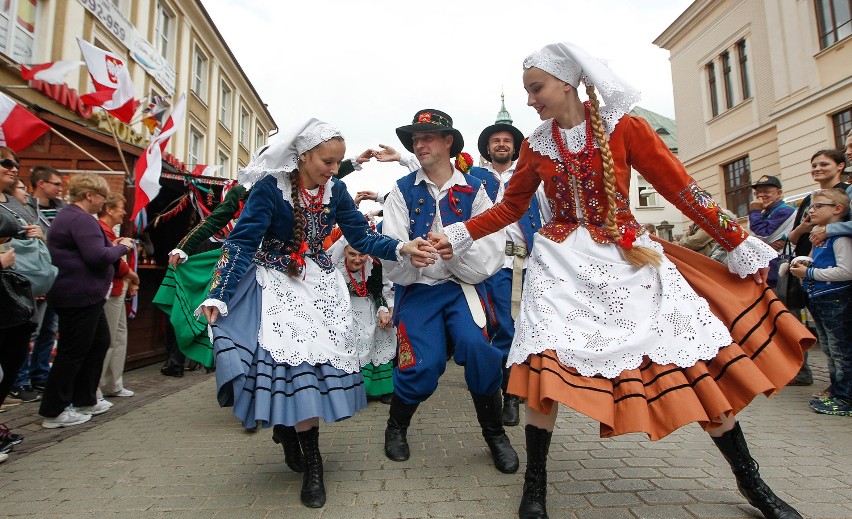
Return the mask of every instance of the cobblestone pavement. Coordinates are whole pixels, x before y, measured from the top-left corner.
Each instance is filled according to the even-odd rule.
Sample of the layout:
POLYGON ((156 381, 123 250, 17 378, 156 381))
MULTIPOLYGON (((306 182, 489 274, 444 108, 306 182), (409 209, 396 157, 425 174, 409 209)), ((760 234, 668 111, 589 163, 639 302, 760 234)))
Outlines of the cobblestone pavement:
MULTIPOLYGON (((517 517, 524 463, 522 425, 508 430, 522 458, 520 473, 506 476, 493 468, 459 367, 451 366, 443 378, 437 393, 420 408, 409 431, 412 453, 410 461, 396 464, 383 456, 383 433, 388 407, 374 401, 353 419, 321 427, 320 445, 324 458, 328 503, 322 510, 307 509, 299 503, 301 476, 286 469, 280 448, 271 441, 269 429, 248 435, 227 410, 216 406, 214 376, 195 371, 180 379, 162 377, 153 366, 126 374, 126 383, 138 396, 114 400, 115 408, 86 424, 65 430, 43 430, 36 416, 38 404, 23 404, 0 414, 0 420, 27 437, 0 467, 0 517, 184 518, 235 517, 340 518, 517 517)), ((760 516, 737 492, 731 472, 707 435, 696 426, 687 427, 655 443, 638 435, 609 439, 599 439, 597 425, 562 407, 549 458, 549 509, 551 518, 747 518, 760 516)), ((739 416, 763 475, 774 490, 808 518, 852 518, 852 418, 817 415, 806 407, 811 393, 826 386, 824 367, 813 387, 790 387, 771 399, 760 397, 739 416)), ((824 357, 819 352, 811 355, 811 366, 825 367, 824 357)))

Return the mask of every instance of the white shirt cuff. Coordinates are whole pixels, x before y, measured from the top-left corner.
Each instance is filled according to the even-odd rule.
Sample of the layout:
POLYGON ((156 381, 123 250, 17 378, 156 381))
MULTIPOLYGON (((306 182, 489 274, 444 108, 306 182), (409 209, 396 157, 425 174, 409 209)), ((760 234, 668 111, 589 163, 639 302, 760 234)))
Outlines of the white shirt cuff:
POLYGON ((754 236, 750 236, 734 249, 728 253, 727 259, 729 271, 743 278, 755 273, 762 268, 768 267, 770 261, 777 257, 778 253, 774 249, 754 236))
POLYGON ((207 306, 213 306, 219 309, 219 314, 222 316, 228 316, 228 308, 226 303, 220 300, 216 299, 207 299, 195 310, 194 315, 198 318, 204 315, 203 312, 202 307, 207 306))
POLYGON ((186 253, 182 250, 178 248, 176 248, 169 252, 169 256, 177 255, 181 258, 181 262, 186 261, 188 257, 186 253))
POLYGON ((449 241, 452 246, 454 257, 463 255, 470 249, 474 242, 466 227, 462 221, 458 223, 452 224, 444 228, 444 231, 449 241))

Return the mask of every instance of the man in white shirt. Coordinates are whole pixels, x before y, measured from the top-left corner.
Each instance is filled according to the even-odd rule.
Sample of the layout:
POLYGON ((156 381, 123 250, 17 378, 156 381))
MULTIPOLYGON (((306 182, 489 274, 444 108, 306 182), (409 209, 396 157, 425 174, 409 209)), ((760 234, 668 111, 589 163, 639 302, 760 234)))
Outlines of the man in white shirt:
MULTIPOLYGON (((475 405, 483 436, 491 451, 495 466, 503 473, 515 473, 518 468, 518 458, 503 428, 501 410, 502 354, 490 345, 484 333, 485 318, 479 293, 473 285, 481 283, 499 269, 502 263, 500 233, 477 242, 468 252, 420 269, 410 268, 407 261, 383 262, 388 278, 396 284, 394 323, 397 327, 398 345, 397 365, 394 370, 394 389, 385 436, 385 454, 394 461, 405 461, 411 456, 407 440, 407 429, 417 406, 433 393, 446 366, 446 343, 448 336, 455 346, 454 361, 465 367, 465 377, 475 405)), ((415 236, 427 238, 429 233, 442 231, 445 225, 466 220, 489 209, 492 204, 479 181, 454 169, 449 157, 458 155, 463 147, 463 138, 446 113, 432 109, 417 111, 411 125, 397 128, 396 132, 406 149, 415 154, 421 168, 398 180, 387 197, 384 206, 383 234, 408 241, 415 236)))

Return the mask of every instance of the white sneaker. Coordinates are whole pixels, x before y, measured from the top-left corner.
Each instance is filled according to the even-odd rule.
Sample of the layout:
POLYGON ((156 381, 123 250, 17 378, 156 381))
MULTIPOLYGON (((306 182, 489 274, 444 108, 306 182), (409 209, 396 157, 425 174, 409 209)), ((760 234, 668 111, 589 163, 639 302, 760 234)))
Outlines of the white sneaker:
POLYGON ((103 414, 108 411, 113 405, 112 403, 104 399, 99 399, 95 405, 91 406, 85 406, 75 409, 80 414, 92 416, 103 414))
POLYGON ((8 459, 8 454, 2 453, 0 453, 0 464, 8 459))
POLYGON ((135 392, 131 390, 124 388, 120 389, 122 390, 108 394, 104 395, 106 396, 113 397, 130 397, 134 396, 135 392))
POLYGON ((50 418, 45 418, 42 424, 43 428, 51 429, 55 428, 66 427, 77 425, 87 422, 91 419, 91 415, 85 414, 81 414, 69 407, 56 417, 50 418))

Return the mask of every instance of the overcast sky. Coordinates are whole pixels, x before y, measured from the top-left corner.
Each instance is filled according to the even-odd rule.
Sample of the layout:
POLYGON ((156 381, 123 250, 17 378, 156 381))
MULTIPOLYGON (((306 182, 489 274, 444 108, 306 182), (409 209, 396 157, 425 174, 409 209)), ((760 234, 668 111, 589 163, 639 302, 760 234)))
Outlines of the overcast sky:
MULTIPOLYGON (((522 83, 522 60, 530 53, 552 42, 572 41, 608 63, 610 67, 642 91, 640 106, 674 118, 669 54, 650 43, 686 9, 692 0, 631 1, 627 0, 451 0, 416 1, 394 0, 286 0, 201 0, 279 127, 285 129, 307 118, 316 117, 339 127, 347 141, 347 157, 381 143, 403 149, 393 129, 409 123, 418 108, 437 108, 448 113, 465 138, 465 150, 477 159, 476 141, 482 129, 493 123, 499 110, 501 90, 505 92, 507 108, 517 125, 526 135, 540 123, 535 111, 527 106, 522 83)), ((387 188, 400 170, 372 162, 346 180, 351 190, 387 188)))

